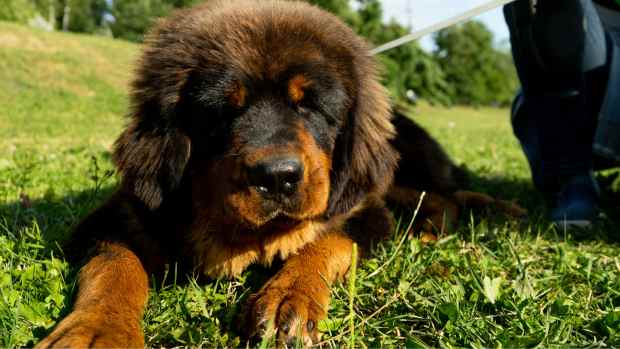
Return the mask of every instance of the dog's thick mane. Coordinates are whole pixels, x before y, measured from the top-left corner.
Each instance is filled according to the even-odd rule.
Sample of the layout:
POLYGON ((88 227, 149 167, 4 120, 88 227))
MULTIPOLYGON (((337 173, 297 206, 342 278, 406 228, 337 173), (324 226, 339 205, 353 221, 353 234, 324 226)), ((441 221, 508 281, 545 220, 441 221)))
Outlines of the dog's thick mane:
POLYGON ((474 201, 495 203, 491 197, 456 191, 458 170, 435 140, 402 114, 396 121, 404 132, 397 141, 390 103, 368 44, 335 16, 306 3, 286 1, 216 0, 189 9, 181 10, 158 22, 148 35, 131 84, 129 122, 114 145, 113 158, 122 180, 118 191, 77 226, 66 251, 83 262, 75 308, 39 346, 145 347, 140 322, 148 295, 149 276, 164 276, 166 268, 178 263, 181 271, 195 271, 215 277, 239 275, 251 263, 269 265, 276 259, 284 260, 282 268, 248 301, 244 330, 250 335, 261 335, 265 326, 277 328, 280 343, 291 343, 300 336, 305 345, 319 342, 318 321, 326 318, 331 284, 343 278, 349 270, 356 243, 366 253, 372 244, 393 232, 393 218, 383 202, 386 197, 413 207, 419 198, 417 183, 424 179, 429 198, 419 211, 427 223, 455 222, 461 207, 474 201), (402 173, 395 176, 399 155, 396 148, 401 151, 402 173))

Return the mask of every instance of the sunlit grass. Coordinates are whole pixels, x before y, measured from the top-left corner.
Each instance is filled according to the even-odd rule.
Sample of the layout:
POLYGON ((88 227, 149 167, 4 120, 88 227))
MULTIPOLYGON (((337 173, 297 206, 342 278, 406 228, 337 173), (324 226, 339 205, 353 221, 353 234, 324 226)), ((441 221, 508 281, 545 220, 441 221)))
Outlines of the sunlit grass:
MULTIPOLYGON (((423 103, 412 116, 431 131, 458 163, 469 167, 474 188, 523 203, 531 212, 530 221, 520 222, 487 216, 465 217, 461 226, 440 236, 437 242, 429 245, 403 234, 411 221, 414 209, 395 212, 400 227, 389 241, 376 246, 370 257, 360 263, 354 283, 335 286, 328 320, 320 324, 325 347, 347 347, 352 341, 359 347, 438 347, 615 346, 620 346, 620 250, 617 227, 610 223, 592 232, 574 234, 554 229, 544 219, 544 206, 529 182, 527 164, 510 129, 507 109, 436 108, 423 103), (350 326, 351 320, 355 325, 353 338, 350 326)), ((105 199, 117 183, 109 153, 111 143, 122 128, 126 107, 126 86, 138 48, 133 44, 90 36, 41 32, 0 22, 0 270, 0 347, 30 346, 48 332, 57 320, 69 312, 75 284, 75 269, 68 266, 57 243, 67 237, 71 226, 105 199)), ((188 281, 171 270, 164 283, 153 281, 144 327, 148 346, 244 347, 247 343, 239 334, 239 317, 245 297, 258 289, 270 271, 254 269, 235 280, 221 280, 205 284, 188 281)))

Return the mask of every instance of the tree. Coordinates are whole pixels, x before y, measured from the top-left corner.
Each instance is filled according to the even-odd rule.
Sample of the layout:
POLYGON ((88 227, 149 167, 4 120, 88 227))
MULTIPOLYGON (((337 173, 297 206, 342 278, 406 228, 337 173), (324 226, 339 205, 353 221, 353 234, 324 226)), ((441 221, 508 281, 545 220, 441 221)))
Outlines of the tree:
POLYGON ((336 15, 342 19, 351 26, 355 26, 358 21, 357 19, 357 15, 351 8, 348 0, 306 0, 310 3, 320 7, 336 15))
POLYGON ((495 100, 492 104, 497 104, 503 106, 509 106, 513 100, 516 92, 520 86, 511 52, 499 50, 496 49, 495 58, 492 62, 490 69, 491 74, 488 84, 489 91, 494 91, 494 96, 495 100))
MULTIPOLYGON (((395 99, 405 100, 409 90, 414 91, 416 95, 433 103, 447 104, 508 105, 511 101, 518 84, 510 53, 494 48, 492 33, 480 22, 470 22, 465 24, 445 29, 435 35, 437 49, 431 54, 425 51, 416 43, 410 43, 378 55, 382 68, 383 81, 395 99)), ((193 5, 204 0, 5 0, 0 9, 0 19, 26 22, 38 14, 49 19, 53 27, 78 32, 94 33, 109 24, 113 36, 133 41, 142 41, 145 33, 157 18, 165 16, 174 9, 193 5)), ((396 22, 384 23, 380 0, 355 0, 353 9, 350 0, 305 0, 337 15, 373 45, 379 45, 407 34, 410 29, 396 22)))
POLYGON ((493 43, 493 35, 482 22, 472 21, 467 23, 442 30, 435 35, 435 40, 437 48, 433 54, 453 88, 453 99, 457 104, 490 105, 496 104, 505 105, 509 104, 516 86, 516 75, 509 55, 494 48, 493 43))
POLYGON ((191 6, 202 1, 200 0, 114 0, 113 3, 111 13, 115 20, 111 24, 112 33, 116 37, 138 42, 142 41, 145 34, 157 18, 167 16, 174 8, 181 8, 191 6))
MULTIPOLYGON (((414 91, 418 96, 426 99, 433 103, 447 104, 451 103, 450 94, 450 89, 439 66, 431 55, 421 49, 417 43, 410 43, 380 54, 379 58, 384 68, 384 83, 389 89, 395 98, 404 100, 408 90, 414 91)), ((378 0, 359 0, 360 7, 358 11, 359 20, 356 30, 359 34, 367 38, 371 43, 378 45, 406 35, 410 30, 396 22, 384 23, 381 5, 378 0)))
POLYGON ((3 0, 2 4, 0 7, 0 20, 21 22, 22 23, 26 23, 28 20, 36 15, 37 11, 36 7, 28 0, 3 0))
POLYGON ((132 41, 142 41, 145 33, 156 18, 166 16, 174 6, 164 0, 114 0, 112 8, 112 14, 114 20, 111 24, 111 29, 114 37, 121 38, 132 41))
POLYGON ((54 29, 63 29, 63 23, 67 25, 66 30, 76 32, 81 32, 92 33, 102 26, 104 21, 105 16, 109 11, 109 4, 107 0, 4 0, 8 2, 8 6, 0 7, 0 19, 11 20, 25 22, 38 15, 47 20, 54 29), (15 12, 15 9, 21 18, 7 18, 7 16, 3 16, 3 12, 15 12))
POLYGON ((109 6, 106 0, 62 0, 57 2, 59 6, 56 11, 62 18, 60 19, 60 23, 67 22, 67 30, 74 32, 94 33, 99 28, 102 26, 105 14, 109 11, 109 6), (70 9, 68 13, 68 18, 64 17, 65 13, 65 9, 70 9))

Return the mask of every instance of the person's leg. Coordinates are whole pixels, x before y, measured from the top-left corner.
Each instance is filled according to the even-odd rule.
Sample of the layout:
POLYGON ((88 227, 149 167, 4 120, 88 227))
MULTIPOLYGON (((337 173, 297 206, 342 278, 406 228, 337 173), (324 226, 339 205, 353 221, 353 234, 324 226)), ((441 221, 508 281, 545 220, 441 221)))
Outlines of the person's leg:
POLYGON ((596 214, 596 205, 598 189, 592 177, 592 145, 598 111, 602 100, 602 92, 592 87, 601 85, 592 82, 606 76, 607 55, 604 31, 590 0, 567 0, 560 2, 539 0, 534 14, 529 0, 520 0, 504 8, 505 17, 510 30, 513 55, 522 86, 522 90, 513 107, 513 128, 522 145, 530 163, 533 180, 536 186, 549 200, 552 206, 552 219, 557 221, 568 220, 578 223, 588 223, 596 214))
POLYGON ((595 168, 607 168, 620 165, 620 6, 616 5, 615 9, 596 5, 597 11, 604 25, 608 35, 608 46, 609 78, 606 85, 606 94, 601 109, 593 148, 595 156, 595 168))

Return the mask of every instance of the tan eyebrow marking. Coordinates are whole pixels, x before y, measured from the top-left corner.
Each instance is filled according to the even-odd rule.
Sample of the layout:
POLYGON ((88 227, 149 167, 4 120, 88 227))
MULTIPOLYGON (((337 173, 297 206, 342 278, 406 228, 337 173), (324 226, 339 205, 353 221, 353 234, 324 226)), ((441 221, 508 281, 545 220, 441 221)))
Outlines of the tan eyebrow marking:
POLYGON ((244 107, 246 100, 247 95, 247 91, 246 87, 239 82, 236 82, 233 87, 230 91, 228 95, 230 104, 238 108, 244 107))
POLYGON ((296 75, 289 80, 288 88, 288 92, 289 96, 293 103, 298 103, 302 101, 305 95, 305 89, 313 84, 312 82, 302 75, 296 75))

